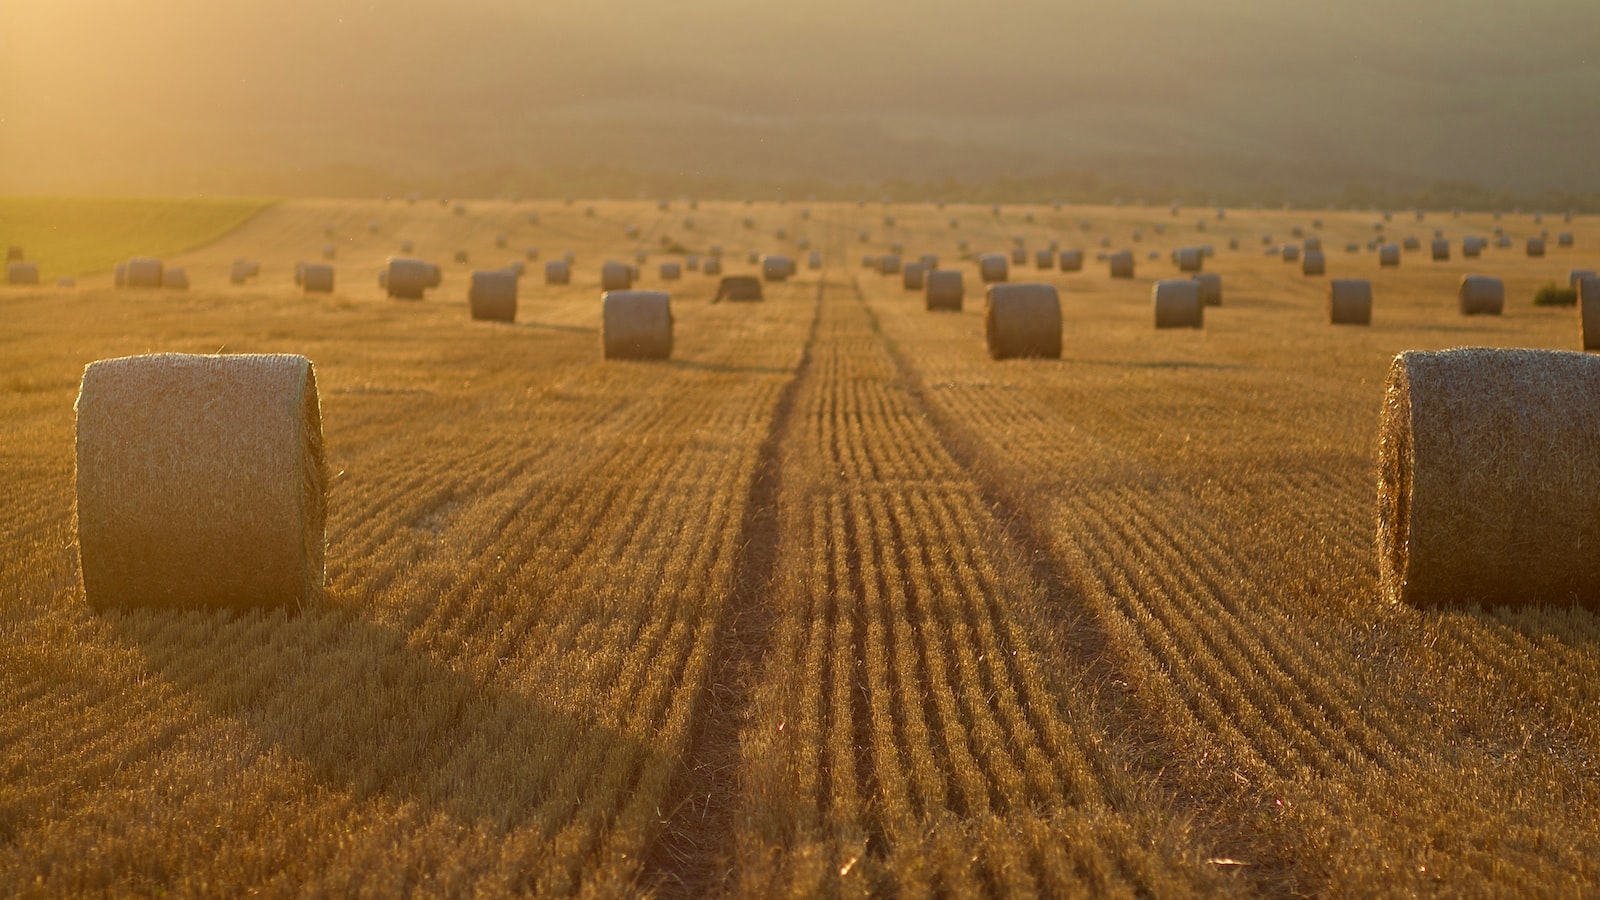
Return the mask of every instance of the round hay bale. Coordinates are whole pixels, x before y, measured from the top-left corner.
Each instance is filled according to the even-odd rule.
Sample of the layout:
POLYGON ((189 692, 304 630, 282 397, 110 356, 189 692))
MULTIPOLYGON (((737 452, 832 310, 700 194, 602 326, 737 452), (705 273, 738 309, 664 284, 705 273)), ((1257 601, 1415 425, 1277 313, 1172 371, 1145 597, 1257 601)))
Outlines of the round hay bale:
POLYGON ((695 254, 688 254, 683 261, 684 269, 691 272, 699 271, 701 261, 699 256, 695 254))
POLYGON ((1084 252, 1080 249, 1062 250, 1058 255, 1058 267, 1063 272, 1078 272, 1082 270, 1084 262, 1084 252))
POLYGON ((1462 254, 1464 258, 1479 258, 1487 242, 1486 240, 1480 237, 1472 236, 1467 236, 1462 239, 1462 254))
POLYGON ((1500 234, 1495 241, 1495 247, 1503 249, 1507 249, 1513 247, 1513 242, 1509 234, 1500 234))
POLYGON ((602 265, 601 276, 601 287, 603 291, 625 291, 631 289, 633 282, 633 276, 632 267, 626 263, 615 261, 607 261, 602 265))
POLYGON ((1304 253, 1301 265, 1303 276, 1320 276, 1325 274, 1325 257, 1323 252, 1319 250, 1308 250, 1304 253))
POLYGON ((161 260, 150 258, 133 258, 126 263, 124 283, 127 288, 160 288, 164 282, 164 265, 161 260))
POLYGON ((1040 270, 1049 270, 1054 268, 1056 258, 1054 251, 1047 249, 1040 249, 1035 252, 1035 267, 1040 270))
POLYGON ((1153 286, 1152 293, 1155 327, 1159 329, 1180 327, 1203 328, 1204 305, 1201 299, 1198 284, 1192 280, 1160 280, 1153 286))
POLYGON ((471 319, 479 320, 511 322, 515 319, 518 297, 518 280, 515 273, 507 271, 473 271, 470 276, 468 297, 471 319))
POLYGON ((335 245, 331 243, 323 245, 321 252, 324 259, 330 260, 335 258, 337 250, 335 245))
POLYGON ((721 277, 717 292, 711 303, 718 303, 724 300, 736 302, 759 302, 764 300, 764 293, 761 280, 753 276, 744 275, 721 277))
POLYGON ((1293 244, 1287 244, 1282 247, 1280 256, 1285 263, 1294 263, 1300 260, 1301 253, 1300 246, 1293 244))
POLYGON ((902 275, 903 289, 921 291, 924 287, 926 268, 920 261, 906 263, 903 268, 902 275))
POLYGON ((333 266, 326 264, 306 264, 302 271, 302 287, 305 293, 332 293, 334 289, 335 276, 333 266))
POLYGON ((39 270, 37 264, 32 262, 12 261, 7 264, 7 282, 11 285, 38 285, 40 280, 39 270))
POLYGON ((1011 358, 1060 358, 1062 343, 1062 323, 1059 297, 1055 287, 1047 284, 1031 283, 1006 284, 994 283, 987 287, 985 295, 985 334, 988 351, 992 359, 999 360, 1011 358))
POLYGON ((505 267, 505 270, 511 273, 519 279, 526 273, 526 266, 524 262, 520 260, 514 260, 505 267))
POLYGON ((248 279, 259 276, 259 263, 240 258, 233 261, 230 267, 230 283, 237 285, 245 284, 248 279))
POLYGON ((1531 237, 1527 239, 1526 248, 1526 256, 1535 258, 1545 256, 1545 240, 1541 237, 1531 237))
POLYGON ((986 284, 1006 282, 1009 277, 1009 261, 1005 255, 996 253, 983 253, 978 258, 979 271, 981 281, 986 284))
POLYGON ((1569 271, 1569 288, 1577 289, 1582 279, 1594 276, 1597 274, 1595 270, 1583 269, 1574 269, 1569 271))
POLYGON ((932 271, 939 268, 939 258, 937 254, 929 253, 924 253, 918 258, 923 266, 925 271, 932 271))
POLYGON ((1431 242, 1431 257, 1433 261, 1448 261, 1450 258, 1450 242, 1446 239, 1441 238, 1435 239, 1431 242))
POLYGON ((1107 259, 1109 267, 1110 277, 1130 279, 1135 277, 1135 261, 1131 251, 1123 250, 1108 254, 1107 259))
POLYGON ((1401 258, 1401 251, 1399 246, 1395 244, 1390 243, 1381 245, 1378 249, 1380 267, 1399 267, 1401 258))
POLYGON ((1318 251, 1323 250, 1321 238, 1316 236, 1312 236, 1304 239, 1302 243, 1303 250, 1307 252, 1318 251))
POLYGON ((545 284, 550 285, 566 285, 570 283, 571 277, 570 265, 564 260, 560 259, 546 261, 544 269, 545 273, 545 284))
POLYGON ((400 252, 408 254, 414 252, 414 245, 413 241, 409 239, 405 239, 400 242, 400 252))
POLYGON ((8 245, 6 257, 7 262, 18 261, 25 259, 24 249, 20 246, 16 245, 8 245))
POLYGON ((673 343, 673 326, 669 294, 658 291, 613 290, 602 294, 602 346, 604 359, 665 359, 670 357, 673 343))
POLYGON ((427 263, 427 276, 428 274, 427 286, 431 288, 435 288, 439 287, 442 281, 442 269, 438 264, 432 263, 427 263))
POLYGON ((1580 323, 1582 346, 1585 351, 1600 350, 1600 279, 1593 272, 1578 278, 1576 285, 1577 300, 1580 308, 1580 323))
POLYGON ((1460 281, 1458 292, 1459 312, 1463 315, 1502 315, 1505 292, 1502 280, 1496 277, 1480 275, 1463 275, 1460 281))
POLYGON ((1010 254, 1010 261, 1012 265, 1021 266, 1026 266, 1028 259, 1028 254, 1025 247, 1015 247, 1010 254))
POLYGON ((720 258, 714 256, 703 260, 701 267, 702 273, 707 276, 720 276, 722 272, 722 264, 720 258))
POLYGON ((414 300, 422 300, 425 290, 435 286, 434 266, 422 260, 407 258, 389 257, 385 265, 385 289, 388 296, 393 299, 414 300))
POLYGON ((797 270, 794 260, 790 257, 783 255, 765 255, 759 258, 763 277, 767 282, 784 282, 795 274, 797 270))
POLYGON ((1193 281, 1197 284, 1202 305, 1207 306, 1221 306, 1223 297, 1222 282, 1220 275, 1215 273, 1199 273, 1193 276, 1193 281))
POLYGON ((161 287, 173 290, 188 290, 191 285, 185 269, 172 267, 163 269, 161 287))
POLYGON ((1369 325, 1371 321, 1372 293, 1370 281, 1364 279, 1331 279, 1330 284, 1329 316, 1331 324, 1346 324, 1369 325))
POLYGON ((878 269, 879 274, 887 276, 901 274, 902 266, 901 257, 897 254, 889 253, 877 258, 878 269))
POLYGON ((682 264, 675 262, 662 262, 659 267, 659 275, 662 280, 667 281, 672 281, 681 279, 682 271, 682 264))
POLYGON ((1574 236, 1572 232, 1560 232, 1557 237, 1557 243, 1559 247, 1566 248, 1572 248, 1574 245, 1574 236))
POLYGON ((1378 541, 1379 585, 1385 600, 1427 607, 1542 603, 1600 605, 1600 496, 1593 489, 1595 471, 1600 470, 1600 406, 1591 401, 1600 394, 1600 357, 1570 351, 1466 348, 1433 352, 1411 351, 1397 355, 1390 367, 1379 427, 1378 541))
POLYGON ((1180 271, 1187 273, 1197 273, 1203 270, 1204 255, 1198 247, 1185 247, 1175 250, 1175 261, 1180 271))
POLYGON ((325 545, 325 477, 319 401, 313 365, 303 356, 158 354, 97 361, 85 369, 76 405, 76 512, 81 575, 86 600, 97 608, 127 605, 237 607, 290 605, 302 608, 316 599, 323 585, 325 545))
POLYGON ((936 269, 927 272, 923 278, 926 310, 931 311, 949 310, 958 312, 962 310, 964 301, 964 278, 959 270, 936 269))

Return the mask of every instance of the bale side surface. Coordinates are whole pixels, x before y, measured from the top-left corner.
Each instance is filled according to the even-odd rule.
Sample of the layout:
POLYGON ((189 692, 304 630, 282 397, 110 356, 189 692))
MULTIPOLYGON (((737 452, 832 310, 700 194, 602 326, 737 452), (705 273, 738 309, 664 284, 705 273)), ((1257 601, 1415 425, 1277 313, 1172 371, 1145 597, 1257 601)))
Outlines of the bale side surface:
POLYGON ((978 260, 981 280, 986 284, 1007 282, 1009 275, 1009 260, 1001 254, 983 254, 978 260))
POLYGON ((1463 315, 1501 315, 1504 303, 1504 286, 1502 280, 1491 276, 1473 275, 1462 276, 1458 291, 1459 312, 1463 315))
POLYGON ((305 293, 333 293, 335 285, 335 274, 334 269, 331 265, 319 264, 307 264, 302 271, 302 288, 305 293))
POLYGON ((160 354, 98 361, 86 367, 76 405, 77 523, 84 595, 94 605, 218 606, 305 605, 317 597, 323 582, 325 542, 325 485, 320 412, 314 369, 307 358, 293 355, 208 356, 160 354))
POLYGON ((1221 306, 1223 297, 1222 279, 1218 273, 1197 273, 1193 278, 1198 287, 1202 304, 1206 306, 1221 306))
POLYGON ((602 291, 622 291, 631 288, 633 280, 632 269, 628 264, 612 261, 608 261, 602 265, 601 280, 602 291))
POLYGON ((1577 290, 1580 313, 1580 322, 1582 346, 1585 351, 1600 350, 1600 277, 1589 275, 1578 279, 1577 290))
POLYGON ((391 258, 386 262, 384 285, 389 297, 396 299, 419 300, 423 298, 424 292, 433 285, 433 270, 429 264, 420 260, 397 258, 391 258))
POLYGON ((1378 541, 1380 588, 1385 599, 1422 606, 1575 602, 1600 609, 1600 492, 1596 489, 1600 455, 1600 357, 1569 351, 1468 348, 1444 351, 1401 353, 1391 364, 1379 429, 1378 541))
POLYGON ((1060 358, 1062 342, 1062 323, 1059 296, 1054 286, 1043 284, 992 284, 987 288, 985 298, 985 332, 988 351, 995 360, 1023 357, 1060 358))
POLYGON ((1109 255, 1107 259, 1110 277, 1130 279, 1134 277, 1135 268, 1133 254, 1128 251, 1120 251, 1109 255))
POLYGON ((1371 321, 1372 293, 1370 281, 1363 279, 1333 279, 1330 283, 1329 315, 1331 324, 1346 324, 1369 325, 1371 321))
POLYGON ((607 359, 665 359, 670 357, 673 343, 673 326, 668 293, 655 291, 610 291, 602 296, 602 336, 603 356, 607 359))
POLYGON ((925 293, 925 309, 931 311, 961 311, 964 303, 964 280, 961 272, 956 270, 936 270, 927 273, 924 277, 925 293))
POLYGON ((518 281, 516 276, 508 271, 474 271, 470 277, 469 300, 470 315, 472 319, 511 322, 515 320, 518 297, 518 281))
POLYGON ((162 260, 150 258, 132 258, 125 264, 124 277, 124 285, 129 288, 159 288, 163 286, 164 266, 162 260))
POLYGON ((1164 280, 1156 283, 1152 289, 1152 299, 1155 327, 1159 329, 1180 327, 1203 328, 1204 306, 1200 296, 1199 285, 1191 280, 1164 280))

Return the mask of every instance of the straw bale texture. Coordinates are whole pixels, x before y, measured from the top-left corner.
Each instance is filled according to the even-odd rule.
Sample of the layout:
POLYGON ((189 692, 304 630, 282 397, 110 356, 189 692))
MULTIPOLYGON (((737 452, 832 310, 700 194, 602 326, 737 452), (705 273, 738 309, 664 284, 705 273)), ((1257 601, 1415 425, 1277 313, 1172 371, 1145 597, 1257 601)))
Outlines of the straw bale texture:
POLYGON ((665 359, 670 357, 673 343, 673 327, 669 296, 665 291, 607 291, 602 298, 602 336, 603 356, 607 359, 665 359))
POLYGON ((793 258, 783 255, 765 255, 759 258, 763 277, 768 282, 783 282, 795 274, 796 268, 793 258))
POLYGON ((1431 242, 1431 256, 1434 261, 1448 261, 1450 257, 1450 242, 1446 239, 1441 238, 1435 239, 1431 242))
POLYGON ((996 360, 1024 357, 1060 358, 1062 342, 1062 323, 1059 297, 1055 286, 1036 283, 992 284, 986 289, 984 314, 986 342, 990 356, 996 360))
POLYGON ((1461 278, 1458 292, 1459 310, 1462 315, 1501 315, 1503 308, 1505 292, 1502 280, 1496 277, 1479 275, 1466 275, 1461 278))
POLYGON ((1330 283, 1329 315, 1331 324, 1350 324, 1369 325, 1371 321, 1372 291, 1370 282, 1365 279, 1333 279, 1330 283))
POLYGON ((1600 358, 1570 351, 1464 348, 1444 351, 1401 353, 1391 364, 1379 426, 1378 548, 1380 589, 1387 600, 1423 606, 1578 602, 1593 609, 1600 601, 1600 493, 1593 488, 1600 465, 1600 358))
POLYGON ((901 258, 898 254, 890 253, 877 258, 877 264, 879 273, 883 275, 894 275, 901 274, 902 268, 902 262, 901 258))
POLYGON ((1381 267, 1396 267, 1400 265, 1401 255, 1400 246, 1391 243, 1382 245, 1379 249, 1379 263, 1381 267))
POLYGON ((1175 261, 1180 271, 1187 273, 1197 273, 1202 271, 1204 256, 1198 247, 1184 247, 1175 250, 1175 261))
POLYGON ((1543 257, 1545 254, 1545 240, 1540 237, 1531 237, 1527 240, 1526 247, 1526 255, 1529 257, 1543 257))
POLYGON ((320 412, 314 369, 308 359, 295 355, 211 355, 161 354, 97 361, 85 369, 76 406, 77 524, 85 598, 96 607, 123 605, 210 606, 306 605, 317 597, 323 582, 325 539, 325 485, 320 412))
POLYGON ((683 265, 678 262, 664 262, 659 265, 659 275, 662 280, 679 280, 682 276, 683 265))
POLYGON ((1056 259, 1055 254, 1051 249, 1040 249, 1035 251, 1035 268, 1042 270, 1054 269, 1056 259))
POLYGON ((1204 304, 1201 299, 1198 284, 1192 280, 1160 280, 1153 286, 1152 293, 1155 327, 1159 329, 1182 327, 1198 328, 1203 327, 1204 304))
POLYGON ((501 321, 510 322, 515 320, 518 296, 518 280, 515 274, 509 271, 474 271, 470 277, 468 298, 471 318, 477 320, 501 321))

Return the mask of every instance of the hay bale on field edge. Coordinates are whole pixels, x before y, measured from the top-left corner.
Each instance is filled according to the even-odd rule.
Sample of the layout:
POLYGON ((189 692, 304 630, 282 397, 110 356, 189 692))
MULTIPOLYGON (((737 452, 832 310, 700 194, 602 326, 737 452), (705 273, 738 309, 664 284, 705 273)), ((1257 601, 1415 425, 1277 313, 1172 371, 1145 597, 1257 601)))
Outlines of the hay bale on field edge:
POLYGON ((518 298, 518 280, 516 274, 510 271, 488 271, 478 270, 470 274, 468 299, 471 319, 510 322, 515 320, 518 298))
POLYGON ((960 270, 946 269, 937 269, 927 272, 923 277, 925 309, 929 311, 961 311, 964 303, 964 279, 960 270))
POLYGON ((1372 292, 1370 281, 1363 279, 1332 279, 1330 283, 1329 304, 1329 318, 1331 324, 1371 325, 1372 292))
POLYGON ((986 288, 984 313, 986 343, 991 358, 997 360, 1012 358, 1060 358, 1062 337, 1061 309, 1057 289, 1053 285, 1034 283, 1003 284, 995 282, 986 288))
POLYGON ((1398 355, 1391 364, 1379 426, 1378 545, 1380 591, 1386 600, 1421 606, 1575 602, 1596 609, 1600 601, 1600 497, 1594 489, 1594 472, 1600 469, 1600 407, 1590 400, 1600 394, 1600 358, 1572 351, 1464 348, 1433 352, 1411 351, 1398 355))
POLYGON ((124 605, 240 607, 264 605, 306 605, 318 597, 323 583, 325 544, 325 483, 320 412, 314 368, 307 358, 295 355, 210 356, 161 354, 96 361, 85 368, 76 405, 76 514, 82 583, 87 601, 97 607, 124 605))
POLYGON ((605 292, 602 297, 602 321, 601 336, 604 359, 666 359, 670 357, 673 343, 673 325, 669 296, 666 292, 622 290, 605 292))
POLYGON ((1502 315, 1505 291, 1503 281, 1496 277, 1480 275, 1463 275, 1460 281, 1458 291, 1459 312, 1463 315, 1502 315))

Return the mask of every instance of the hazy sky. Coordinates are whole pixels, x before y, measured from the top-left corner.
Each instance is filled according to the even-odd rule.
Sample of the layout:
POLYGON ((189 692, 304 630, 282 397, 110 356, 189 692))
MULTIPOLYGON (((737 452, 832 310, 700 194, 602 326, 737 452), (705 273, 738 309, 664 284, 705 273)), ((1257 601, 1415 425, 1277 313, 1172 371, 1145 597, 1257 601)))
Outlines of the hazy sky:
MULTIPOLYGON (((275 171, 337 163, 418 175, 483 166, 589 162, 648 167, 651 154, 619 143, 660 143, 663 168, 691 167, 704 157, 725 168, 761 171, 760 137, 786 127, 866 126, 898 139, 937 139, 968 173, 981 170, 988 150, 1000 172, 1020 153, 1064 165, 1099 154, 1325 161, 1357 170, 1468 178, 1515 188, 1600 189, 1593 159, 1600 91, 1600 1, 1491 2, 1479 0, 1360 0, 1315 4, 1237 0, 1080 3, 1021 0, 863 4, 831 0, 782 5, 727 0, 540 2, 492 0, 5 0, 0 36, 0 190, 75 189, 184 169, 275 171), (734 134, 749 135, 750 154, 733 153, 734 134), (697 148, 696 132, 720 136, 697 148)), ((823 176, 879 177, 896 162, 820 136, 811 155, 823 176)), ((935 164, 923 158, 905 164, 921 175, 935 164)))

